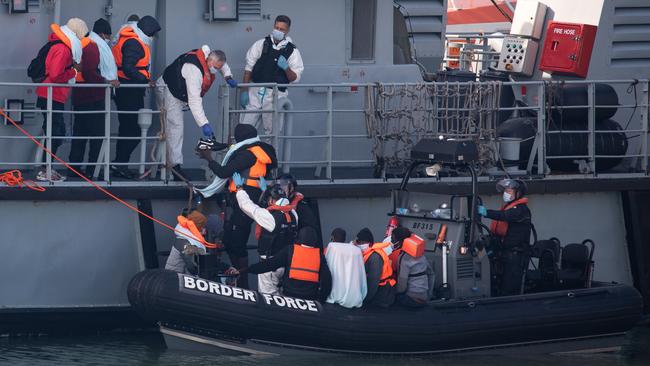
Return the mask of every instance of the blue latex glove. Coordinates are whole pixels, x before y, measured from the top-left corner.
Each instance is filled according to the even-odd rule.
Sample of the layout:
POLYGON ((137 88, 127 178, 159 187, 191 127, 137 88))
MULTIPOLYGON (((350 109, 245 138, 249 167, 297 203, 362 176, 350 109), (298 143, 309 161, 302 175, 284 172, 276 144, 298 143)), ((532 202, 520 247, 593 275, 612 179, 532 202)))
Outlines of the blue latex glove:
POLYGON ((209 138, 213 137, 214 135, 214 133, 209 123, 206 124, 202 126, 202 131, 204 135, 205 136, 209 138))
POLYGON ((236 88, 238 84, 238 83, 235 79, 231 78, 227 78, 226 81, 227 84, 232 88, 236 88))
POLYGON ((487 210, 484 206, 480 205, 482 206, 478 206, 478 210, 477 210, 479 215, 483 216, 487 216, 487 210))
POLYGON ((260 177, 259 180, 260 189, 263 191, 265 191, 267 188, 268 187, 267 182, 264 177, 260 177))
POLYGON ((232 178, 233 182, 237 188, 244 185, 244 178, 239 174, 241 173, 234 172, 232 178))
POLYGON ((240 104, 242 108, 246 108, 246 107, 249 103, 249 96, 248 91, 242 91, 240 94, 240 104))
POLYGON ((281 55, 278 59, 277 62, 278 67, 282 68, 281 69, 286 71, 289 66, 287 60, 284 56, 281 55))

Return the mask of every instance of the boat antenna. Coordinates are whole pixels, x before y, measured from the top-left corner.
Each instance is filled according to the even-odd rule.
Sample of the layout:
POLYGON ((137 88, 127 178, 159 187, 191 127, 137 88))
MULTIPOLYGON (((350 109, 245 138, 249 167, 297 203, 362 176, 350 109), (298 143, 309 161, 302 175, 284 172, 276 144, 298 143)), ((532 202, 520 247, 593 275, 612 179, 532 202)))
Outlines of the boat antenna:
POLYGON ((496 0, 490 0, 491 2, 504 17, 511 23, 513 22, 513 21, 512 17, 499 6, 496 2, 496 0))

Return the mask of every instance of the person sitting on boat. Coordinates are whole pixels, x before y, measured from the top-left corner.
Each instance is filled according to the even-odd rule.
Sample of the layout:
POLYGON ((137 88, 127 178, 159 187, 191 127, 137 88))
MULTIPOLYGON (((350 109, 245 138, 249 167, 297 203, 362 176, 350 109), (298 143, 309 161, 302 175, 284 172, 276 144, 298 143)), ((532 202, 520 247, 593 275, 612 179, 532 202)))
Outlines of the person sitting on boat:
MULTIPOLYGON (((258 241, 258 252, 261 260, 266 261, 270 260, 287 247, 294 243, 298 218, 297 214, 292 208, 288 199, 279 185, 274 185, 265 190, 260 202, 267 204, 267 208, 260 207, 251 200, 247 192, 243 187, 245 180, 239 173, 233 173, 233 181, 237 190, 236 196, 237 202, 243 213, 249 217, 257 223, 255 234, 258 241)), ((258 276, 258 292, 279 295, 280 284, 285 268, 278 267, 271 271, 262 271, 258 276)), ((265 181, 260 182, 265 186, 265 181)))
MULTIPOLYGON (((318 219, 309 205, 304 199, 304 195, 300 192, 297 191, 298 184, 297 181, 293 175, 286 173, 278 177, 277 181, 284 191, 290 201, 292 206, 294 206, 299 218, 298 227, 298 231, 304 227, 310 226, 319 234, 321 231, 318 219)), ((320 235, 318 235, 318 243, 322 248, 322 239, 320 235)))
POLYGON ((165 269, 174 271, 180 273, 198 275, 198 266, 195 260, 195 255, 206 254, 206 247, 198 240, 203 240, 203 232, 205 232, 205 227, 208 220, 207 217, 197 210, 193 210, 185 216, 181 215, 178 216, 178 223, 175 229, 176 236, 165 265, 165 269))
POLYGON ((282 294, 287 296, 311 300, 325 301, 330 293, 332 286, 332 276, 321 247, 318 246, 318 235, 312 227, 305 227, 300 230, 294 244, 286 246, 272 257, 252 265, 240 273, 262 274, 283 269, 282 284, 282 294))
POLYGON ((362 306, 367 293, 367 283, 363 257, 361 249, 349 242, 346 242, 346 231, 340 228, 335 228, 331 234, 331 241, 328 245, 325 252, 325 256, 332 275, 332 289, 326 302, 336 304, 348 308, 358 308, 362 306))
MULTIPOLYGON (((198 190, 205 198, 219 192, 226 180, 230 181, 227 187, 230 193, 227 197, 227 202, 232 211, 226 218, 223 241, 232 264, 237 268, 243 268, 248 266, 248 252, 246 247, 251 229, 251 225, 254 220, 242 211, 236 197, 237 188, 231 178, 235 172, 246 178, 241 188, 246 192, 246 196, 253 202, 258 202, 263 190, 261 186, 264 179, 270 177, 270 171, 278 165, 274 147, 266 143, 260 141, 254 126, 240 124, 235 127, 234 136, 236 144, 230 147, 221 165, 213 159, 211 149, 197 150, 199 157, 208 161, 209 168, 213 171, 216 176, 215 181, 206 188, 198 190)), ((239 287, 248 288, 247 278, 243 277, 239 279, 239 287)))
POLYGON ((362 250, 365 267, 367 282, 367 294, 364 300, 364 305, 384 307, 389 307, 394 303, 395 297, 395 286, 396 282, 394 278, 390 260, 384 248, 391 245, 391 243, 374 243, 374 237, 368 228, 363 228, 357 235, 354 244, 362 250))
POLYGON ((396 287, 396 302, 401 305, 409 307, 421 307, 427 304, 429 289, 429 275, 432 274, 422 248, 415 248, 418 244, 423 246, 423 242, 418 242, 419 237, 413 235, 409 229, 402 227, 396 227, 391 234, 391 241, 393 245, 393 251, 389 257, 391 259, 393 271, 397 282, 396 287), (408 241, 409 247, 404 249, 404 241, 408 241))
POLYGON ((503 193, 504 204, 500 210, 489 210, 482 206, 478 206, 478 214, 493 220, 490 230, 492 235, 496 237, 500 246, 499 250, 502 272, 500 276, 499 295, 515 295, 521 293, 523 272, 527 263, 527 250, 530 244, 531 224, 531 211, 527 205, 528 200, 525 196, 527 192, 527 188, 524 182, 520 180, 504 179, 497 183, 497 190, 503 193))

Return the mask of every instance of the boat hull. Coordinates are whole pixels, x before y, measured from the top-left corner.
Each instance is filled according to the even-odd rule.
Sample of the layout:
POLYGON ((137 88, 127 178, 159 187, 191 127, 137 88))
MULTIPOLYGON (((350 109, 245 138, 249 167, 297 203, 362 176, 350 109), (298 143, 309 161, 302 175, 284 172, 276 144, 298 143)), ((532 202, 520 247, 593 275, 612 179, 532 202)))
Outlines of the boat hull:
POLYGON ((129 284, 128 298, 134 309, 148 320, 157 321, 165 327, 239 345, 256 344, 276 345, 285 348, 333 352, 393 354, 414 353, 433 353, 453 350, 576 339, 621 334, 633 327, 642 317, 642 298, 634 288, 624 285, 604 285, 596 288, 560 291, 517 296, 446 301, 437 301, 422 309, 409 309, 396 306, 389 309, 346 309, 339 306, 277 296, 261 295, 253 291, 238 289, 165 270, 139 272, 129 284))

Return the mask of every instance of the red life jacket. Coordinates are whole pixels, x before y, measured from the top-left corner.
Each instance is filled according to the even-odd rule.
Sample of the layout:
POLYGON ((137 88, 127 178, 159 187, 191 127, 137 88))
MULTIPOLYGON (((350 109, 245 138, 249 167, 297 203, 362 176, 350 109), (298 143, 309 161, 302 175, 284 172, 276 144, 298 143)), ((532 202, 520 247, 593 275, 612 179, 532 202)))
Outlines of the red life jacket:
MULTIPOLYGON (((302 194, 297 192, 289 205, 282 206, 278 206, 274 205, 267 208, 267 210, 272 211, 280 211, 284 213, 288 223, 291 223, 291 216, 289 213, 290 211, 295 210, 298 204, 304 197, 302 194)), ((258 241, 261 236, 262 231, 262 227, 258 224, 256 224, 255 232, 255 236, 258 241)))
POLYGON ((363 259, 365 264, 372 253, 376 253, 380 255, 383 261, 382 272, 380 278, 379 286, 384 286, 386 285, 395 286, 396 281, 393 277, 393 272, 392 268, 391 261, 385 251, 384 248, 392 244, 390 243, 377 243, 373 244, 370 248, 363 253, 363 259))
MULTIPOLYGON (((508 229, 508 222, 503 221, 493 220, 491 224, 490 231, 495 235, 503 238, 506 234, 508 229)), ((524 197, 506 204, 502 206, 501 211, 505 211, 514 207, 520 204, 528 204, 528 199, 524 197)))
POLYGON ((319 275, 321 260, 320 250, 318 248, 310 247, 306 247, 300 244, 294 244, 292 259, 289 268, 289 278, 291 279, 316 283, 319 283, 319 275))

